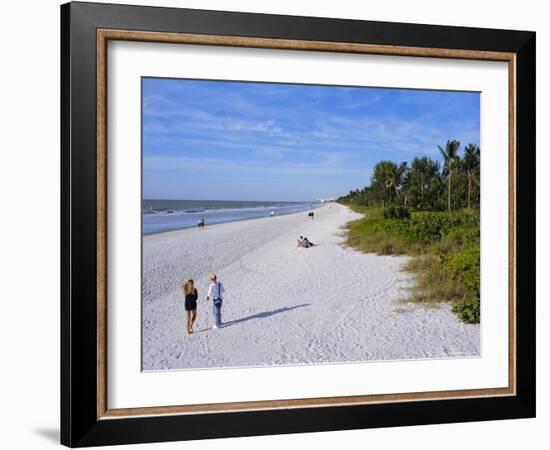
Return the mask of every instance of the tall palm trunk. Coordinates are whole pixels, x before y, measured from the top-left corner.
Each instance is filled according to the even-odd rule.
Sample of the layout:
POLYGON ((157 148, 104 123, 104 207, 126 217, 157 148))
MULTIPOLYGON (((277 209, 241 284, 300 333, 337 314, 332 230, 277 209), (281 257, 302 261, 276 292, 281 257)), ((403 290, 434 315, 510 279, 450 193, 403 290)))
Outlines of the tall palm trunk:
POLYGON ((420 173, 421 177, 421 201, 422 205, 424 204, 423 201, 424 195, 423 197, 424 187, 424 176, 423 172, 420 173))
POLYGON ((469 172, 468 175, 468 209, 470 209, 471 204, 470 200, 471 198, 471 172, 469 172))
POLYGON ((453 163, 449 162, 449 168, 448 187, 448 210, 450 213, 451 209, 451 188, 452 170, 452 164, 453 163))

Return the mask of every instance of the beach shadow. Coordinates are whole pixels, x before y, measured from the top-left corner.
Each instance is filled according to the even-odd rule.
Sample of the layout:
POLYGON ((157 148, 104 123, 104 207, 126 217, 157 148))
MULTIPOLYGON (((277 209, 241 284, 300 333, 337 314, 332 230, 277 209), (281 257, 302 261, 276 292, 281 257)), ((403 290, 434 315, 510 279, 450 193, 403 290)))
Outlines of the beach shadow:
POLYGON ((291 307, 287 307, 279 308, 274 310, 258 313, 239 319, 227 322, 222 325, 223 328, 235 325, 252 320, 259 319, 263 319, 274 315, 291 311, 300 308, 310 306, 310 304, 302 304, 291 307))
POLYGON ((307 250, 318 247, 321 245, 319 244, 316 244, 312 245, 308 247, 297 247, 295 248, 307 250))
POLYGON ((211 327, 207 327, 209 328, 205 328, 198 330, 194 330, 192 334, 190 335, 192 335, 205 332, 211 330, 211 327))
POLYGON ((49 441, 54 443, 59 444, 60 440, 60 434, 58 429, 49 429, 43 428, 45 429, 35 429, 34 432, 38 435, 49 441))

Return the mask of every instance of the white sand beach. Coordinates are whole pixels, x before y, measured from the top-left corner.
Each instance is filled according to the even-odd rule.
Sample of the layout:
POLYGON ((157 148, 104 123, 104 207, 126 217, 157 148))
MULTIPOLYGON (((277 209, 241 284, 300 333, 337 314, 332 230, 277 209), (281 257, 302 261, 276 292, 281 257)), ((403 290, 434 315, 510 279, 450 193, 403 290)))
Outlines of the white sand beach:
POLYGON ((365 254, 342 246, 344 223, 361 217, 342 205, 328 204, 316 210, 314 220, 309 219, 306 212, 283 216, 249 220, 145 236, 143 240, 143 370, 314 363, 476 356, 480 354, 480 326, 460 323, 447 304, 424 305, 405 302, 408 287, 413 284, 412 275, 401 270, 408 257, 384 256, 365 254), (206 299, 209 272, 217 273, 226 290, 222 312, 223 328, 213 331, 212 306, 206 299), (192 335, 186 334, 184 302, 179 286, 189 278, 194 279, 199 293, 197 321, 192 335), (296 240, 302 234, 318 245, 312 248, 296 248, 296 240))

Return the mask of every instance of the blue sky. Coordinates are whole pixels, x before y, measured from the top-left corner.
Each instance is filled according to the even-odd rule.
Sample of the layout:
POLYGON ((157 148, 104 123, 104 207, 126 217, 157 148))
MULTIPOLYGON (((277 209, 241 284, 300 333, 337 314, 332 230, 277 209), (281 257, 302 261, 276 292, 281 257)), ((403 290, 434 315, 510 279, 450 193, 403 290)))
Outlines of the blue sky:
POLYGON ((447 139, 458 139, 463 146, 469 143, 479 144, 480 126, 480 95, 475 93, 261 83, 143 78, 143 189, 144 199, 244 200, 300 201, 339 196, 368 184, 374 164, 381 160, 410 161, 417 155, 440 159, 437 144, 444 146, 447 139))

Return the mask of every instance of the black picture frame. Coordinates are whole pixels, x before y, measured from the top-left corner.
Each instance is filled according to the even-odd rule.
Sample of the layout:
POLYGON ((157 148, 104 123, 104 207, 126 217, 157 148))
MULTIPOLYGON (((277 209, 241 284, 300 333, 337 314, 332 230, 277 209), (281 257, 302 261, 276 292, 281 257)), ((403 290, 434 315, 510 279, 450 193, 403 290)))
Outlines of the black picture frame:
POLYGON ((73 447, 307 432, 535 417, 535 64, 535 32, 273 15, 72 2, 61 6, 61 444, 73 447), (97 217, 96 58, 98 29, 129 30, 365 44, 392 46, 509 52, 516 55, 516 247, 516 395, 510 396, 364 404, 201 414, 164 415, 107 419, 97 417, 97 353, 97 217))

